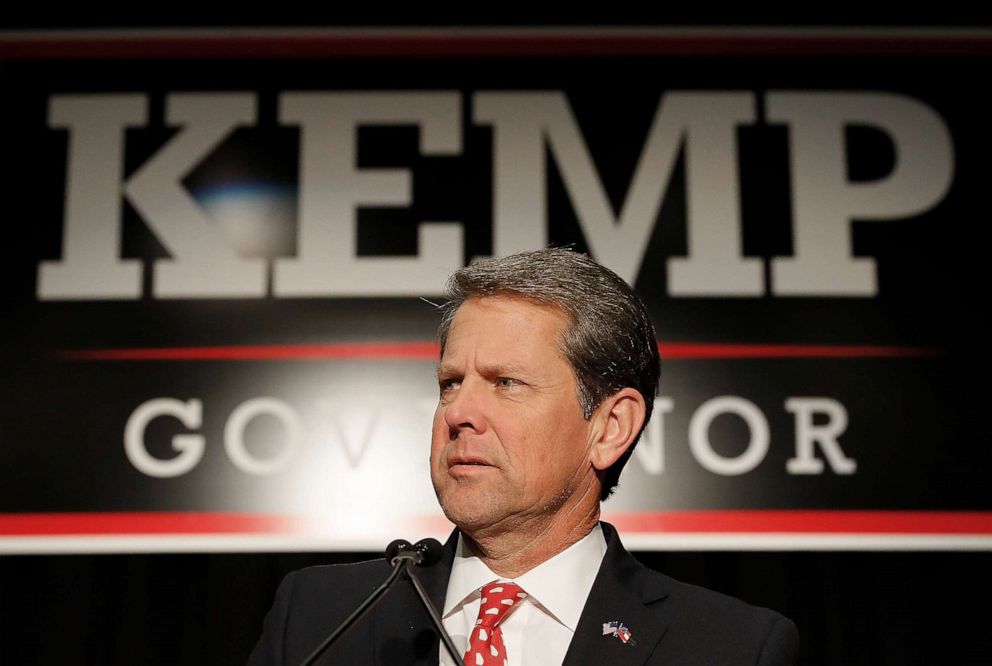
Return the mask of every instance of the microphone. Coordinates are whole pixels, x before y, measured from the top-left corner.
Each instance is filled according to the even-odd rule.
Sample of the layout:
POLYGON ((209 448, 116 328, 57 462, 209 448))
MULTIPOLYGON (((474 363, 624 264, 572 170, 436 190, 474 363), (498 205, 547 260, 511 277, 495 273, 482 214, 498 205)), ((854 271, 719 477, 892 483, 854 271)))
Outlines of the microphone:
POLYGON ((393 584, 401 572, 405 572, 415 589, 445 647, 456 664, 464 666, 463 662, 449 635, 444 629, 440 615, 432 603, 426 590, 413 573, 411 566, 428 567, 440 562, 444 555, 443 547, 438 540, 431 538, 419 540, 415 545, 404 539, 396 539, 386 547, 385 558, 393 568, 388 578, 305 659, 301 666, 310 665, 351 626, 369 610, 393 584))
POLYGON ((396 539, 388 545, 385 552, 386 559, 394 566, 401 560, 408 560, 419 567, 429 567, 439 562, 443 557, 443 547, 437 539, 427 538, 419 541, 414 545, 403 539, 396 539))
POLYGON ((400 553, 404 553, 405 556, 413 547, 411 543, 404 539, 396 539, 388 545, 385 551, 385 559, 392 565, 396 565, 396 560, 400 553))
POLYGON ((429 567, 440 562, 443 558, 444 554, 444 550, 442 545, 437 539, 429 538, 420 540, 415 545, 423 554, 423 558, 419 565, 422 567, 429 567))

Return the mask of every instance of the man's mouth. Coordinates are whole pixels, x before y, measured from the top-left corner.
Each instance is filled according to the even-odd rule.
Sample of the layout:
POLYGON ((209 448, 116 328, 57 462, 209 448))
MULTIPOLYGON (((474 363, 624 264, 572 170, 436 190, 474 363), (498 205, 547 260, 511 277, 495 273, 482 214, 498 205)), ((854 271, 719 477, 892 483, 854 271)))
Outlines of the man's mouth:
POLYGON ((474 469, 490 468, 494 466, 485 460, 480 458, 468 457, 458 457, 450 460, 448 464, 449 470, 456 471, 466 471, 474 469))

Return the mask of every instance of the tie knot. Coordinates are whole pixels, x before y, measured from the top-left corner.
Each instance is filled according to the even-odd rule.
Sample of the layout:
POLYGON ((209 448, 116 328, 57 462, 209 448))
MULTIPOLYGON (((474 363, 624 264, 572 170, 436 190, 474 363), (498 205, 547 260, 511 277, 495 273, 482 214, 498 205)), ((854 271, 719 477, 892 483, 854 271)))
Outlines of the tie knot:
POLYGON ((482 594, 478 624, 489 627, 495 626, 506 614, 513 607, 528 596, 519 585, 511 583, 503 583, 496 582, 485 585, 482 589, 482 594))

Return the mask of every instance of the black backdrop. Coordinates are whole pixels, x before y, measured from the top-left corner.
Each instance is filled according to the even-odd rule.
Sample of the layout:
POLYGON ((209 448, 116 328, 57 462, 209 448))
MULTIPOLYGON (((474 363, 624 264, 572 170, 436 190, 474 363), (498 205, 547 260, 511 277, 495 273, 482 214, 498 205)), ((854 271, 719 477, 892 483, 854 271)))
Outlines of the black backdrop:
MULTIPOLYGON (((303 566, 364 559, 374 554, 299 554, 35 555, 0 557, 0 664, 60 663, 157 664, 194 663, 242 663, 253 645, 279 580, 288 571, 303 566)), ((801 664, 992 663, 992 646, 985 604, 992 593, 991 559, 986 552, 677 552, 637 554, 644 563, 688 582, 700 584, 783 612, 798 623, 802 642, 801 664)), ((74 26, 132 26, 126 18, 89 15, 74 26)), ((672 23, 709 23, 712 19, 688 10, 667 17, 672 23)), ((888 24, 891 19, 856 15, 832 23, 888 24)), ((754 14, 736 17, 735 24, 766 23, 783 20, 754 14)), ((55 27, 49 18, 37 18, 16 27, 55 27)), ((241 16, 233 23, 273 25, 272 20, 241 16)), ((965 27, 956 17, 946 17, 935 22, 965 27)), ((920 27, 932 18, 915 16, 908 20, 920 27)), ((232 23, 228 17, 212 17, 210 24, 232 23)), ((281 23, 299 25, 308 19, 286 18, 281 23)), ((452 24, 460 19, 448 17, 431 23, 452 24)), ((383 19, 365 17, 360 22, 377 23, 383 19)), ((189 25, 190 20, 172 20, 166 23, 189 25)), ((807 15, 792 20, 809 24, 807 15)), ((629 25, 630 17, 612 22, 629 25)), ((324 15, 323 22, 340 19, 324 15)))
MULTIPOLYGON (((261 622, 283 574, 302 566, 359 560, 372 554, 188 554, 176 555, 29 556, 0 558, 0 664, 104 663, 109 664, 243 664, 260 632, 261 622)), ((677 552, 637 554, 642 562, 680 579, 710 587, 783 612, 796 622, 801 633, 801 664, 992 664, 992 645, 986 604, 992 593, 987 553, 861 552, 759 553, 677 552)))

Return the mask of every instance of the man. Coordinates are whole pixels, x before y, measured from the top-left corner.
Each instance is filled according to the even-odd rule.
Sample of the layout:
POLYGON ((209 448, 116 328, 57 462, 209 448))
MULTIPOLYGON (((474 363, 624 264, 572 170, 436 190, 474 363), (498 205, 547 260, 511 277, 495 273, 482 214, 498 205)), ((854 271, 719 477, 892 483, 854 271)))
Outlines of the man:
MULTIPOLYGON (((421 574, 467 664, 777 664, 795 662, 798 641, 794 625, 780 615, 701 588, 686 585, 640 566, 623 548, 613 527, 599 522, 600 502, 610 495, 651 413, 659 372, 656 335, 642 302, 624 280, 580 253, 553 248, 476 263, 454 273, 440 329, 439 401, 434 420, 430 461, 432 481, 444 513, 458 528, 446 544, 444 561, 421 574)), ((389 573, 383 560, 355 565, 316 568, 292 574, 283 582, 252 661, 256 663, 297 663, 389 573)), ((327 663, 398 664, 447 662, 410 585, 397 589, 325 656, 327 663)))

